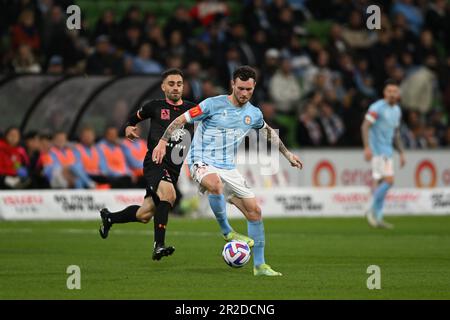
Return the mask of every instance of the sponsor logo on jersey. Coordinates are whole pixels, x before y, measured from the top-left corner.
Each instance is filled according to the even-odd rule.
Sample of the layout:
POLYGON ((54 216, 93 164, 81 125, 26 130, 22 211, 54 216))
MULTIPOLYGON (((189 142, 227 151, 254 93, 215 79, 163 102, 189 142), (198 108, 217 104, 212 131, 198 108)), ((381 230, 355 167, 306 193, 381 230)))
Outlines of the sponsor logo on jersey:
POLYGON ((161 109, 161 120, 170 120, 170 109, 161 109))
POLYGON ((200 106, 199 105, 195 106, 196 107, 190 109, 189 112, 189 116, 190 114, 191 118, 194 118, 202 114, 203 114, 203 112, 200 106))

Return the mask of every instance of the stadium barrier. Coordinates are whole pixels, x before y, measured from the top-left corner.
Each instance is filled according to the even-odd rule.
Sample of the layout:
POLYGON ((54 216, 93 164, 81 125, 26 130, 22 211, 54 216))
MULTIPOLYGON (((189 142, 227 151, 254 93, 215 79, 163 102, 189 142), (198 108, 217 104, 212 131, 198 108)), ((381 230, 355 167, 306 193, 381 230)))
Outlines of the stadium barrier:
MULTIPOLYGON (((98 209, 107 207, 113 211, 121 209, 129 205, 142 203, 144 194, 143 190, 131 189, 125 190, 44 190, 22 191, 0 191, 0 219, 7 220, 92 220, 99 219, 98 209)), ((369 187, 343 187, 339 188, 277 188, 276 190, 254 189, 258 201, 265 217, 340 217, 363 216, 365 210, 369 207, 371 198, 369 187)), ((431 214, 435 215, 450 214, 450 188, 418 189, 403 188, 390 190, 386 202, 386 214, 407 215, 431 214)), ((192 197, 201 197, 201 205, 193 209, 196 213, 193 217, 214 217, 210 210, 206 198, 196 194, 192 197)), ((231 218, 243 215, 230 205, 228 211, 231 218)))

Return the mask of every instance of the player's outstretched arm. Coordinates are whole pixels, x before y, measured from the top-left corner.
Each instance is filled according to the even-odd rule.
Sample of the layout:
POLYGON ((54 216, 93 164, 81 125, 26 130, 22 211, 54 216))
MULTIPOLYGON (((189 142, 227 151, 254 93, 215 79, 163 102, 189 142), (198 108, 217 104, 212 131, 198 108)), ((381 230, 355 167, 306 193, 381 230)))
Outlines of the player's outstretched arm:
POLYGON ((153 160, 156 164, 160 164, 162 161, 166 153, 166 147, 167 143, 172 135, 174 131, 183 127, 187 122, 187 120, 184 114, 182 114, 173 121, 170 124, 166 129, 158 144, 154 149, 152 154, 152 158, 153 160))
POLYGON ((298 157, 288 150, 275 131, 275 130, 265 123, 262 129, 262 133, 271 144, 278 147, 279 150, 283 155, 291 164, 291 166, 301 169, 303 168, 303 164, 302 163, 298 157))
POLYGON ((366 161, 370 161, 372 157, 372 154, 369 143, 369 130, 372 124, 368 119, 365 119, 361 127, 361 131, 364 149, 364 156, 366 160, 366 161))
POLYGON ((406 160, 404 154, 404 150, 403 143, 401 138, 400 129, 398 128, 397 127, 395 131, 394 142, 394 146, 399 153, 400 157, 400 167, 402 167, 406 164, 406 160))

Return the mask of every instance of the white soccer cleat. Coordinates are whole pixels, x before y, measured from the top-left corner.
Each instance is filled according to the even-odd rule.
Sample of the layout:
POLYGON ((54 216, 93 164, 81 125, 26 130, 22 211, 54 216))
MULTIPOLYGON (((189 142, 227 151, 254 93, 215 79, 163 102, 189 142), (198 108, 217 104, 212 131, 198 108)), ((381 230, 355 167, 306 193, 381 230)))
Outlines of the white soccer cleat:
POLYGON ((378 223, 373 214, 373 213, 372 209, 370 209, 365 213, 367 221, 370 227, 376 228, 378 227, 378 223))
POLYGON ((379 221, 378 220, 377 226, 378 228, 387 229, 392 229, 394 228, 393 224, 388 223, 383 220, 379 221))

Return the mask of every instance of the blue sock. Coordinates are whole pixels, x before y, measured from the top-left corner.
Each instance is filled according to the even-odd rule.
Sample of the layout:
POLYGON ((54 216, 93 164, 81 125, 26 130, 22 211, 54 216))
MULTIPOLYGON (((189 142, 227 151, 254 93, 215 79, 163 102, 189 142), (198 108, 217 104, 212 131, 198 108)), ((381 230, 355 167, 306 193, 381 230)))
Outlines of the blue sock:
POLYGON ((262 220, 257 221, 247 221, 248 231, 248 236, 255 241, 253 249, 253 254, 254 266, 258 266, 265 263, 264 253, 265 241, 264 225, 262 220))
POLYGON ((372 208, 373 208, 376 219, 379 221, 383 219, 383 206, 385 197, 388 191, 391 186, 392 185, 386 182, 382 182, 375 190, 373 196, 373 203, 372 208))
POLYGON ((218 195, 210 194, 208 196, 208 201, 209 199, 210 206, 216 217, 216 219, 220 226, 221 230, 221 232, 225 235, 232 231, 233 230, 230 225, 227 218, 226 213, 226 204, 224 195, 222 194, 218 195))

